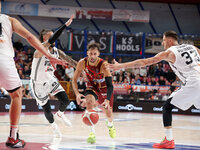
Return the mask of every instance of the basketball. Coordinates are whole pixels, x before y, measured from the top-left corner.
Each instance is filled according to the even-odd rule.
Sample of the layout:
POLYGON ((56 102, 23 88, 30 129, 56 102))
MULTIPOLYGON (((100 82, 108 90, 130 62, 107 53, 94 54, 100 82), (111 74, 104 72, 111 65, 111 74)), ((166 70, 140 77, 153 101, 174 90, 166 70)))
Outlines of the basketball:
POLYGON ((82 119, 85 124, 89 126, 95 125, 98 121, 99 120, 99 116, 97 112, 93 110, 86 110, 82 115, 82 119))

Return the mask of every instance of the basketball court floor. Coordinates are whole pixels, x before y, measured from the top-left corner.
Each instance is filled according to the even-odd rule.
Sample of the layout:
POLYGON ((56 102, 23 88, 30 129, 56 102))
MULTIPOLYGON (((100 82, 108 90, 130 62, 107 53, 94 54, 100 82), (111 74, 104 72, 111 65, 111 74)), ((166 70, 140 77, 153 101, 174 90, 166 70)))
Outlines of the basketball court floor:
MULTIPOLYGON (((97 150, 95 149, 102 150, 151 150, 153 142, 160 142, 164 136, 164 132, 162 124, 162 114, 149 114, 129 112, 121 113, 114 113, 114 122, 117 133, 116 139, 111 139, 108 133, 108 129, 105 124, 105 117, 103 113, 99 113, 100 119, 96 126, 96 144, 88 144, 86 140, 90 132, 89 127, 83 124, 81 118, 82 112, 67 111, 65 114, 71 121, 73 125, 71 128, 66 126, 60 121, 56 120, 60 128, 63 135, 62 138, 53 138, 53 134, 50 126, 49 125, 42 112, 38 113, 22 113, 20 121, 20 137, 26 141, 27 143, 24 150, 97 150)), ((173 130, 176 147, 177 150, 200 150, 200 116, 195 116, 173 115, 173 123, 174 127, 173 130)), ((7 138, 9 131, 9 118, 8 113, 0 113, 0 150, 5 150, 9 149, 5 147, 5 142, 7 138)))

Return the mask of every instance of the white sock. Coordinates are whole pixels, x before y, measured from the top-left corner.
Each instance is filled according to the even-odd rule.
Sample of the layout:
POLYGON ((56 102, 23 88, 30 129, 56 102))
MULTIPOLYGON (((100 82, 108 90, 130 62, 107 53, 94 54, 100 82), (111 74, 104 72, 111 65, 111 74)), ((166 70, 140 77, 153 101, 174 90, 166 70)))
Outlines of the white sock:
POLYGON ((15 141, 17 137, 18 127, 17 126, 11 126, 10 131, 10 137, 14 139, 15 141))
POLYGON ((58 115, 61 117, 64 113, 65 112, 61 112, 59 109, 58 111, 58 115))
POLYGON ((57 128, 57 124, 54 122, 49 124, 51 125, 51 127, 55 129, 57 128))
POLYGON ((165 131, 166 139, 169 141, 173 140, 173 137, 172 128, 165 128, 165 131))
POLYGON ((113 121, 111 122, 109 122, 109 119, 107 123, 108 127, 112 127, 113 125, 113 121))

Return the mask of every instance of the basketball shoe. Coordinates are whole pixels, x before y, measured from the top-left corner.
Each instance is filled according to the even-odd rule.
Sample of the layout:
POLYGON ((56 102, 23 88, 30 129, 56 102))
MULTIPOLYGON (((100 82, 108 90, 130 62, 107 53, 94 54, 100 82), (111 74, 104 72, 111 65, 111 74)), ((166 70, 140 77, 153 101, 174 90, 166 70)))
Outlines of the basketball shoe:
POLYGON ((111 138, 115 138, 116 136, 116 131, 114 125, 110 126, 108 126, 108 121, 107 119, 106 123, 109 130, 109 134, 111 138))
POLYGON ((65 116, 63 112, 57 111, 59 112, 56 112, 54 116, 55 116, 55 118, 59 119, 57 120, 61 120, 65 123, 64 124, 70 127, 72 127, 72 125, 70 121, 71 120, 68 120, 65 116))
POLYGON ((87 140, 87 142, 91 144, 96 143, 96 137, 94 133, 92 132, 91 131, 87 140))
POLYGON ((17 136, 16 140, 12 139, 14 138, 8 137, 7 143, 6 141, 6 146, 10 148, 24 148, 24 147, 26 143, 25 144, 24 140, 19 139, 19 135, 17 132, 17 136))
POLYGON ((166 149, 174 149, 175 147, 174 140, 169 141, 165 138, 167 137, 165 137, 162 142, 153 144, 153 148, 166 149))
POLYGON ((54 136, 54 137, 58 138, 61 138, 62 136, 62 135, 59 128, 55 122, 51 123, 51 126, 53 130, 54 136))

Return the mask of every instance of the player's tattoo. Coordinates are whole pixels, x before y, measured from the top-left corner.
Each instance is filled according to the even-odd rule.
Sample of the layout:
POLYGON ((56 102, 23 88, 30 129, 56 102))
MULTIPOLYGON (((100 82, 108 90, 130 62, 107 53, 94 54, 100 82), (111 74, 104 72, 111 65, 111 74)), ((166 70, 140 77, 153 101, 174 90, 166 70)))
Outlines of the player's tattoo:
POLYGON ((77 62, 78 61, 76 61, 69 56, 65 54, 62 50, 58 50, 59 56, 60 58, 67 61, 72 67, 76 68, 77 62))

